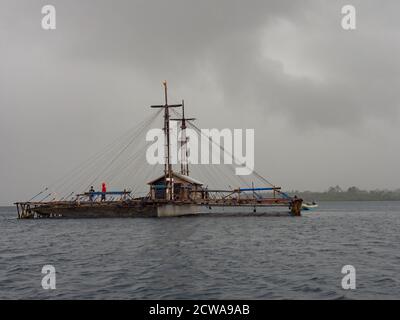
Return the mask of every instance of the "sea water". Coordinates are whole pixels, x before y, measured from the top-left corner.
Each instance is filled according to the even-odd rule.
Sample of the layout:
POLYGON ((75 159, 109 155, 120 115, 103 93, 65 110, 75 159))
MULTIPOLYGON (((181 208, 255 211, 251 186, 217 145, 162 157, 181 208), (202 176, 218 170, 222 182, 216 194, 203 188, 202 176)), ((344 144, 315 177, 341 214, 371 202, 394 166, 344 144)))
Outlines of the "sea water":
POLYGON ((14 207, 0 207, 0 299, 348 299, 400 299, 400 202, 321 202, 317 210, 303 213, 303 217, 232 216, 223 217, 211 216, 169 218, 105 219, 57 219, 17 220, 14 207), (342 267, 351 264, 356 270, 356 289, 346 291, 342 286, 342 267), (45 290, 42 286, 42 267, 51 264, 55 270, 56 289, 45 290))

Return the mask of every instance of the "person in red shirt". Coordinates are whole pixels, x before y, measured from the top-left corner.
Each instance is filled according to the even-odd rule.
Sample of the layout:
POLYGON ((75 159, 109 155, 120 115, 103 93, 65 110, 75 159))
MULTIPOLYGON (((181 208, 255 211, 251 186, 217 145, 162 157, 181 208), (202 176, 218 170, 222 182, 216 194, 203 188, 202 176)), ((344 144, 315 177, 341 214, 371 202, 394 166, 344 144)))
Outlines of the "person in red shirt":
POLYGON ((105 182, 103 182, 102 185, 102 192, 101 201, 105 201, 106 199, 106 194, 105 194, 107 191, 105 182))

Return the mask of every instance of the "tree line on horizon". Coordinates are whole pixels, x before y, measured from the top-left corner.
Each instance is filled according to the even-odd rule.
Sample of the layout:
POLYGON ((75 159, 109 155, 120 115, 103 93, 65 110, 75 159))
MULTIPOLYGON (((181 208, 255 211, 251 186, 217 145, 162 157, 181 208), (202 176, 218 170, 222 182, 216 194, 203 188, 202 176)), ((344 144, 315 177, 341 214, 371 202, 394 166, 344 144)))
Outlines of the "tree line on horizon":
POLYGON ((353 186, 345 190, 338 186, 331 187, 327 190, 322 192, 308 191, 300 191, 296 190, 287 192, 292 196, 295 195, 307 201, 313 201, 311 200, 320 201, 400 201, 400 189, 392 190, 381 189, 367 190, 363 190, 353 186))

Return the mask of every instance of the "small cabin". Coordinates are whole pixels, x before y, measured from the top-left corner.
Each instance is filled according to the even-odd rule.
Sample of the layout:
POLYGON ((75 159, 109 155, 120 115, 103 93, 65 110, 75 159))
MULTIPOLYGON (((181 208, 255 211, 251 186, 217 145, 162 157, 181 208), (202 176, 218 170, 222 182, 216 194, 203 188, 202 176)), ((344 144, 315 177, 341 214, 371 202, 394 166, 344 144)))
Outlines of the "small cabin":
MULTIPOLYGON (((205 198, 208 194, 203 188, 203 183, 191 177, 174 172, 172 172, 172 199, 176 201, 181 201, 200 200, 205 198)), ((167 181, 165 175, 159 177, 147 183, 150 185, 150 195, 151 199, 156 200, 168 199, 167 190, 167 181)))

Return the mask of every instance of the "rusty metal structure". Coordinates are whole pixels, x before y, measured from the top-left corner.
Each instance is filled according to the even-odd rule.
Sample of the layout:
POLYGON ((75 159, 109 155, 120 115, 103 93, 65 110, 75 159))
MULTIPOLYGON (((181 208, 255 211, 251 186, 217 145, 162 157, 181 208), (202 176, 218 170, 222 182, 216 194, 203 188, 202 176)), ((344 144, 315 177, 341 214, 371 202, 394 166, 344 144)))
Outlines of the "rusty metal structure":
MULTIPOLYGON (((131 191, 87 192, 75 194, 71 199, 63 198, 59 199, 55 197, 49 201, 44 201, 47 197, 39 201, 34 199, 46 192, 48 187, 29 201, 15 203, 19 219, 38 218, 75 218, 128 217, 161 217, 208 214, 227 215, 235 214, 258 215, 288 215, 301 216, 302 199, 288 196, 280 188, 273 185, 257 187, 252 186, 223 189, 210 188, 200 181, 190 176, 189 171, 188 155, 186 147, 188 141, 185 132, 189 123, 193 126, 194 118, 185 118, 184 100, 179 104, 169 104, 167 82, 163 81, 165 102, 161 105, 152 105, 151 108, 163 110, 164 125, 163 130, 165 137, 165 162, 163 175, 148 182, 149 190, 145 196, 135 197, 131 191), (174 171, 171 161, 171 148, 170 125, 171 121, 178 121, 182 130, 180 171, 174 171), (175 108, 181 108, 182 112, 179 118, 171 118, 171 110, 175 108)), ((255 173, 263 181, 270 183, 260 175, 255 173)))

